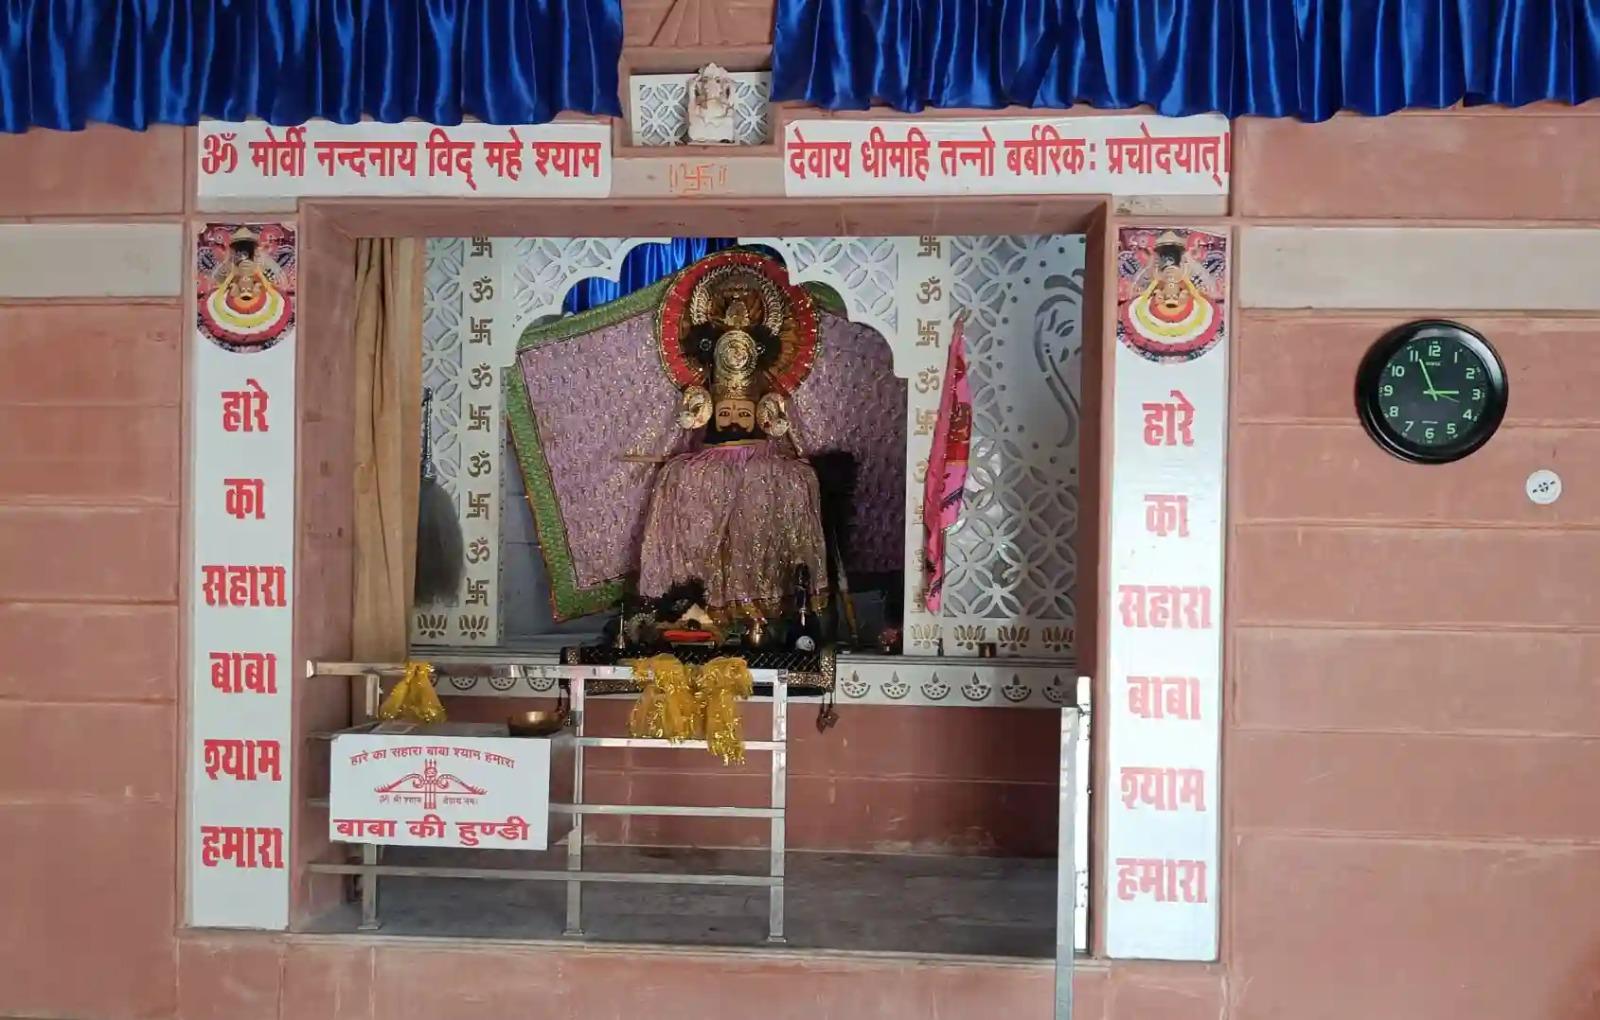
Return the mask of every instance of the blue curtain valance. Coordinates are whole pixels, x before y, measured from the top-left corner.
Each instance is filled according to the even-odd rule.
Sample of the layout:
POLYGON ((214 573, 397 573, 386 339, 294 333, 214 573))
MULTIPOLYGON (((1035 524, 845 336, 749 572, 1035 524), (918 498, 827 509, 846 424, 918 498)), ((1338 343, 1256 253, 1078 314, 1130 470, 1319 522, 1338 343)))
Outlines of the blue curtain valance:
POLYGON ((202 117, 239 120, 256 117, 283 125, 322 117, 347 124, 365 117, 391 122, 412 118, 452 125, 468 115, 492 123, 541 123, 562 111, 620 115, 617 74, 622 41, 621 0, 11 0, 0 5, 0 129, 12 132, 38 127, 68 130, 98 121, 139 129, 155 123, 192 124, 202 117))
POLYGON ((1442 108, 1461 102, 1516 106, 1543 99, 1577 104, 1600 94, 1600 0, 777 0, 772 94, 777 100, 801 100, 829 109, 866 109, 875 98, 908 113, 927 107, 1067 107, 1081 102, 1101 109, 1151 106, 1167 116, 1210 112, 1323 120, 1343 109, 1377 116, 1408 107, 1442 108))
POLYGON ((673 238, 666 243, 645 243, 634 248, 624 257, 617 281, 599 277, 592 277, 579 281, 568 292, 564 300, 563 312, 574 314, 605 304, 652 285, 708 255, 735 246, 738 242, 732 238, 673 238))

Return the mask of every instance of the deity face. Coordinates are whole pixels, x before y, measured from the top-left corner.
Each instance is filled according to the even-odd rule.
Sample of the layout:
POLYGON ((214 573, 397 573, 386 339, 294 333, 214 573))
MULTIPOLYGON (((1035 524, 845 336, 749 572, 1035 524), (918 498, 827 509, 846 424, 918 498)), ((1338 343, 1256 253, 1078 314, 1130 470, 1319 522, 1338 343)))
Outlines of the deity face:
POLYGON ((753 435, 756 430, 756 402, 744 399, 725 399, 717 402, 714 411, 714 427, 721 432, 742 431, 753 435))
POLYGON ((1154 295, 1157 302, 1171 309, 1175 309, 1182 305, 1187 295, 1184 271, 1181 265, 1174 263, 1167 263, 1162 266, 1157 274, 1157 284, 1154 295))
POLYGON ((262 299, 265 282, 261 273, 254 263, 243 262, 233 271, 228 284, 228 295, 232 303, 237 306, 250 307, 255 305, 262 299))

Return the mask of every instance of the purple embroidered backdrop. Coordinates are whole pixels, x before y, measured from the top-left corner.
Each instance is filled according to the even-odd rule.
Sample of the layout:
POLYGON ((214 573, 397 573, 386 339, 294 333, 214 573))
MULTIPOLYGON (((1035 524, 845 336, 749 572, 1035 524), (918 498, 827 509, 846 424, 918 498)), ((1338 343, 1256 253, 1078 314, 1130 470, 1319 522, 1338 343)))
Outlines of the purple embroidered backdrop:
POLYGON ((905 515, 906 383, 894 376, 891 348, 875 329, 826 312, 821 312, 821 353, 812 372, 790 401, 798 440, 808 454, 841 449, 854 453, 858 467, 857 496, 848 569, 853 572, 889 572, 902 570, 905 556, 905 515))

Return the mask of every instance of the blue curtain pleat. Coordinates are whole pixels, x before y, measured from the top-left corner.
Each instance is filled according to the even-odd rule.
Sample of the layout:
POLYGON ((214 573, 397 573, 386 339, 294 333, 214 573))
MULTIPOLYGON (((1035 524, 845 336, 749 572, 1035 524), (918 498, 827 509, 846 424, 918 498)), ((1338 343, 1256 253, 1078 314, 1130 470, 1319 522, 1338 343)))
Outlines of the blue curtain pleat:
POLYGON ((622 40, 621 0, 0 0, 0 130, 14 132, 36 127, 72 130, 98 121, 139 129, 158 123, 193 124, 203 117, 238 120, 256 117, 283 125, 317 118, 350 124, 366 117, 391 122, 412 118, 452 125, 469 116, 496 124, 543 123, 562 111, 619 116, 618 69, 622 40))
POLYGON ((568 290, 563 307, 567 314, 578 313, 618 299, 637 290, 647 287, 712 253, 736 246, 737 239, 695 237, 691 238, 676 238, 664 243, 647 243, 636 246, 624 258, 617 281, 593 276, 581 281, 568 290))
POLYGON ((777 0, 772 93, 775 100, 799 100, 830 109, 867 109, 875 100, 909 113, 929 107, 996 108, 1011 105, 1059 110, 1080 103, 1113 110, 1148 105, 1167 116, 1210 112, 1323 120, 1344 109, 1377 116, 1406 108, 1442 108, 1458 103, 1518 106, 1544 99, 1576 104, 1600 95, 1600 0, 777 0))

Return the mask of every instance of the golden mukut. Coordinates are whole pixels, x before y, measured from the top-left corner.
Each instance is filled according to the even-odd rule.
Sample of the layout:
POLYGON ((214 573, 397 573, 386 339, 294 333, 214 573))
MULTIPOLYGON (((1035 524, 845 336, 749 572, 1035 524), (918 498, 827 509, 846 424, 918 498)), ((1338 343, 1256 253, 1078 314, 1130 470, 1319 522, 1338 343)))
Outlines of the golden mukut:
POLYGON ((726 259, 702 262, 675 282, 660 310, 658 328, 665 371, 683 389, 677 413, 678 428, 694 434, 689 449, 670 458, 660 469, 650 500, 641 546, 638 588, 640 595, 655 599, 682 582, 701 581, 707 608, 719 615, 776 616, 793 589, 798 568, 804 568, 813 599, 826 594, 825 550, 817 475, 794 444, 787 408, 787 394, 809 374, 816 347, 815 313, 806 292, 783 286, 781 269, 762 256, 732 252, 726 259))

